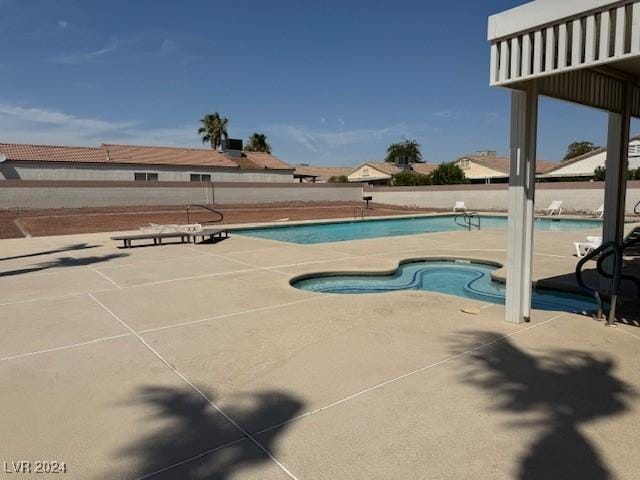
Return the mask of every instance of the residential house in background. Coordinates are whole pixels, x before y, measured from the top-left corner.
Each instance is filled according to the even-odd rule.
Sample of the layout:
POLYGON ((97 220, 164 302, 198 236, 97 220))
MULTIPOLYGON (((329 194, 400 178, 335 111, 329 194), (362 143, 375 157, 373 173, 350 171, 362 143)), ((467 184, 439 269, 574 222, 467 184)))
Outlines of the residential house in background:
POLYGON ((294 177, 301 183, 327 183, 330 179, 348 175, 353 169, 352 167, 333 167, 317 166, 306 164, 300 164, 295 166, 294 177))
MULTIPOLYGON (((484 151, 479 151, 472 155, 466 155, 453 162, 464 171, 467 178, 473 183, 508 183, 510 162, 508 157, 498 156, 496 151, 488 150, 484 151)), ((537 175, 545 173, 558 164, 542 160, 537 160, 537 175)))
MULTIPOLYGON (((586 180, 593 179, 595 169, 599 167, 605 167, 605 163, 607 154, 607 149, 603 147, 572 159, 561 162, 546 172, 539 178, 551 181, 559 181, 575 179, 586 180)), ((628 168, 634 170, 640 167, 640 136, 636 136, 631 138, 629 142, 628 155, 629 155, 628 168)))
POLYGON ((437 166, 436 164, 418 163, 412 163, 408 164, 404 163, 378 162, 366 162, 353 169, 347 174, 349 182, 359 183, 380 184, 384 185, 388 184, 392 176, 403 171, 412 171, 421 174, 430 174, 437 166))
POLYGON ((236 149, 232 151, 228 148, 223 150, 102 144, 100 148, 0 143, 0 158, 4 159, 0 165, 0 180, 73 180, 96 181, 137 181, 141 182, 162 181, 205 182, 294 182, 294 167, 267 153, 242 151, 242 142, 229 144, 236 149))

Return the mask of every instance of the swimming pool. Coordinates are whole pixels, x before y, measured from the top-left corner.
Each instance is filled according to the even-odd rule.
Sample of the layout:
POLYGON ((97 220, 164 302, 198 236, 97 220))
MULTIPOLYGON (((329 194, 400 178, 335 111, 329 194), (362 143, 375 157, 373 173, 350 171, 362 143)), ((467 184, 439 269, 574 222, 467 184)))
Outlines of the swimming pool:
MULTIPOLYGON (((492 264, 457 260, 419 260, 403 262, 393 274, 321 274, 294 279, 290 284, 296 288, 321 293, 346 294, 364 294, 381 293, 405 290, 420 290, 440 293, 497 304, 505 304, 505 285, 492 280, 491 273, 500 267, 492 264)), ((555 290, 534 290, 532 297, 533 308, 541 310, 562 311, 581 313, 595 310, 597 306, 594 298, 584 295, 568 293, 555 290)))
MULTIPOLYGON (((233 230, 236 234, 300 244, 313 244, 392 236, 397 236, 459 230, 463 229, 454 222, 454 215, 366 220, 278 226, 233 230)), ((567 231, 600 228, 601 222, 597 220, 575 220, 551 218, 538 218, 535 222, 536 230, 567 231)), ((506 229, 507 223, 507 216, 481 216, 481 223, 482 229, 506 229)))

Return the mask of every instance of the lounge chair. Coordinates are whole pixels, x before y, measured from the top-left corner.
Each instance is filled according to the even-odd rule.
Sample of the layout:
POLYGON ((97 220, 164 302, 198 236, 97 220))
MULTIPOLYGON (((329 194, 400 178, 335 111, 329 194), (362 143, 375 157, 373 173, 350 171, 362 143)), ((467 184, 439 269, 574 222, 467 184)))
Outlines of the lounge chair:
POLYGON ((576 250, 576 255, 578 258, 582 258, 587 255, 593 250, 599 247, 602 243, 602 237, 598 237, 588 236, 585 242, 573 242, 576 250))
POLYGON ((542 212, 546 215, 553 216, 554 214, 559 215, 562 213, 562 208, 561 208, 563 201, 553 200, 549 206, 549 207, 542 209, 542 212))
POLYGON ((453 211, 454 213, 459 211, 466 212, 467 210, 467 208, 464 201, 457 201, 454 206, 453 209, 453 211))
POLYGON ((592 210, 585 210, 581 213, 586 216, 590 216, 594 218, 603 218, 604 214, 604 204, 602 204, 598 209, 592 210))

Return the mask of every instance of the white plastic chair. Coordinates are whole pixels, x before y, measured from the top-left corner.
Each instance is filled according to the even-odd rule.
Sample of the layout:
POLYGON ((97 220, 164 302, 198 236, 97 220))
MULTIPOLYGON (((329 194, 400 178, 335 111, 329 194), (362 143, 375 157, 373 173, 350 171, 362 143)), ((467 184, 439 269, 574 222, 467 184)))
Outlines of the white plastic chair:
POLYGON ((601 246, 602 242, 602 237, 598 237, 588 236, 585 242, 573 242, 576 250, 576 255, 578 258, 582 258, 587 255, 593 250, 601 246))
POLYGON ((453 209, 453 211, 454 213, 458 211, 466 212, 467 210, 467 208, 464 201, 457 201, 454 206, 453 209))

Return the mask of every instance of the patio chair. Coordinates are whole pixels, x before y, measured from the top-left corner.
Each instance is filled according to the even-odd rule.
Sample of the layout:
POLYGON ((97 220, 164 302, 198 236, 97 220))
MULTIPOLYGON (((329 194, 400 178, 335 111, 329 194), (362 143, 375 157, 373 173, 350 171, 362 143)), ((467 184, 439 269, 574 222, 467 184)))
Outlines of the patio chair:
POLYGON ((454 213, 459 211, 464 212, 468 211, 464 201, 457 201, 454 206, 453 209, 453 211, 454 213))
POLYGON ((589 216, 595 218, 603 218, 604 214, 604 204, 602 204, 598 209, 592 210, 589 209, 581 211, 582 215, 589 216))
POLYGON ((576 255, 578 258, 582 258, 589 254, 593 250, 599 247, 602 243, 602 237, 587 236, 585 242, 573 242, 576 250, 576 255))
POLYGON ((549 206, 549 207, 542 209, 542 212, 546 215, 553 216, 554 214, 559 216, 562 212, 562 208, 561 208, 563 201, 553 200, 549 206))

